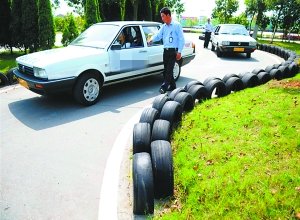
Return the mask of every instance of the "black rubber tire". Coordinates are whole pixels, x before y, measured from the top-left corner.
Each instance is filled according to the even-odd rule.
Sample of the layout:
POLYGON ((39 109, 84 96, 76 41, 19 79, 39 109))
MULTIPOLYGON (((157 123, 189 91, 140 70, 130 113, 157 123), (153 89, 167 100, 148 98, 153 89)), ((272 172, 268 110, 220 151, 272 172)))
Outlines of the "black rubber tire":
POLYGON ((143 123, 149 123, 150 125, 151 130, 152 130, 153 124, 155 120, 159 118, 159 114, 158 110, 155 110, 157 109, 150 107, 152 108, 145 108, 142 113, 140 117, 140 118, 139 122, 141 123, 145 122, 143 123))
POLYGON ((244 88, 249 88, 254 87, 258 85, 259 85, 259 81, 257 75, 256 75, 252 73, 247 73, 249 74, 245 74, 241 79, 244 85, 244 88))
POLYGON ((83 105, 88 106, 92 105, 98 102, 99 100, 102 89, 102 82, 100 79, 100 75, 94 72, 86 72, 78 78, 75 85, 73 89, 73 96, 75 100, 79 103, 83 105), (89 92, 90 88, 96 93, 95 95, 91 96, 88 95, 88 90, 89 92), (87 100, 90 98, 92 100, 87 100))
POLYGON ((290 71, 288 67, 289 66, 280 66, 278 69, 282 72, 283 76, 283 78, 288 78, 289 76, 290 71))
POLYGON ((211 51, 215 51, 215 47, 212 43, 211 47, 211 51))
POLYGON ((0 72, 0 86, 5 86, 9 84, 9 82, 7 76, 3 73, 0 72))
POLYGON ((265 68, 265 72, 269 72, 268 73, 273 69, 275 68, 274 65, 270 65, 265 68))
POLYGON ((290 76, 292 77, 296 75, 299 71, 299 68, 295 62, 292 62, 288 67, 290 71, 290 76))
POLYGON ((243 73, 239 73, 238 75, 240 79, 242 79, 244 75, 251 73, 249 72, 241 72, 243 73))
POLYGON ((182 118, 182 108, 180 104, 178 102, 174 101, 169 101, 167 102, 166 102, 162 109, 160 116, 160 119, 166 120, 170 122, 172 128, 177 126, 181 120, 182 118))
POLYGON ((281 65, 282 64, 274 64, 274 69, 278 69, 281 65))
POLYGON ((175 69, 177 64, 178 65, 179 71, 179 72, 176 77, 174 75, 173 73, 173 77, 175 81, 175 82, 179 79, 181 72, 181 67, 180 63, 182 62, 176 61, 174 67, 175 69))
POLYGON ((239 79, 239 76, 235 74, 229 73, 231 74, 226 74, 223 78, 222 80, 225 84, 227 80, 233 77, 238 77, 239 79))
POLYGON ((170 100, 174 100, 174 99, 178 93, 185 92, 187 91, 183 88, 181 87, 174 89, 171 93, 170 91, 169 98, 170 100))
POLYGON ((220 50, 218 46, 216 49, 217 57, 222 57, 223 55, 223 54, 220 50))
POLYGON ((256 75, 257 75, 261 72, 265 72, 266 71, 260 68, 257 68, 253 70, 252 73, 256 75))
POLYGON ((157 199, 165 198, 168 197, 173 196, 174 192, 174 179, 173 162, 171 145, 168 141, 160 140, 156 140, 158 141, 153 141, 151 144, 151 152, 152 166, 154 182, 154 197, 157 199))
POLYGON ((241 79, 238 77, 233 76, 234 77, 229 78, 226 82, 225 84, 226 86, 227 92, 229 95, 232 91, 235 92, 239 91, 243 89, 244 89, 244 85, 241 79))
POLYGON ((205 86, 205 87, 207 91, 207 98, 209 99, 213 96, 213 92, 216 88, 216 96, 218 97, 222 97, 227 95, 227 89, 225 84, 222 80, 218 79, 211 79, 205 86))
POLYGON ((257 76, 259 80, 259 84, 264 84, 271 80, 271 75, 269 73, 265 72, 260 72, 257 76))
POLYGON ((171 125, 169 121, 160 119, 157 119, 154 123, 152 131, 151 140, 151 141, 160 140, 170 141, 171 131, 172 133, 171 125))
POLYGON ((133 213, 136 215, 146 215, 154 213, 154 183, 152 165, 151 158, 149 153, 138 153, 133 155, 133 166, 132 170, 133 184, 133 213))
POLYGON ((160 116, 160 114, 161 110, 166 102, 170 100, 170 98, 166 95, 168 94, 163 94, 156 96, 156 97, 153 102, 152 107, 155 108, 158 112, 160 116))
POLYGON ((148 123, 138 123, 134 125, 133 132, 133 154, 142 152, 146 152, 150 153, 151 135, 151 131, 150 124, 148 123))
POLYGON ((196 80, 192 80, 194 81, 191 81, 185 85, 184 89, 186 90, 184 91, 188 91, 191 86, 196 85, 204 85, 202 83, 196 80))
POLYGON ((283 79, 283 75, 281 71, 282 70, 280 70, 276 68, 274 69, 273 69, 269 72, 272 79, 280 80, 283 79))
POLYGON ((283 66, 287 66, 293 62, 291 61, 284 61, 280 64, 283 66))
POLYGON ((186 92, 181 92, 179 93, 175 96, 174 101, 178 102, 181 105, 183 112, 191 111, 194 107, 194 100, 190 93, 186 92))
POLYGON ((220 78, 212 76, 207 77, 203 82, 204 87, 206 84, 207 84, 212 80, 216 79, 221 80, 220 78))
POLYGON ((206 99, 207 95, 207 91, 205 87, 202 85, 195 85, 191 86, 187 92, 190 93, 194 100, 198 100, 198 102, 200 102, 205 99, 206 99))
POLYGON ((17 79, 14 74, 13 71, 18 68, 13 68, 9 70, 7 74, 8 81, 10 85, 16 84, 17 83, 17 79))

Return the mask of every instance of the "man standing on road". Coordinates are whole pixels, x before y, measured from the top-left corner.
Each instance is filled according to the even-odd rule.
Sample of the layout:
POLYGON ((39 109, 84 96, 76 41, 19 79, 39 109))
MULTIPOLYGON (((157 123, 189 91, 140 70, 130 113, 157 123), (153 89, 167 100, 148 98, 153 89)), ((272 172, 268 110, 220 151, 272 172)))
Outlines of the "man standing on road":
POLYGON ((205 25, 205 35, 204 48, 208 48, 209 40, 210 42, 211 32, 213 31, 213 27, 211 23, 210 22, 210 17, 209 19, 208 17, 207 22, 205 25))
POLYGON ((173 71, 176 60, 181 60, 181 53, 183 49, 185 41, 182 28, 179 23, 172 20, 170 8, 165 7, 160 10, 161 17, 164 24, 157 34, 148 40, 149 44, 156 41, 163 40, 164 50, 163 54, 164 72, 164 81, 160 88, 159 92, 163 94, 167 91, 171 91, 176 88, 176 84, 173 75, 173 71))

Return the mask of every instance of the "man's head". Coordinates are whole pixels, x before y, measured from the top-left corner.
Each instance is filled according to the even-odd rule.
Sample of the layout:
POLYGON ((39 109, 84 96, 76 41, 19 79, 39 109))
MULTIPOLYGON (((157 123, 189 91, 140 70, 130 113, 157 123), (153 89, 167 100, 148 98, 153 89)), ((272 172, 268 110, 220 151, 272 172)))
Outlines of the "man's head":
POLYGON ((170 24, 172 19, 171 16, 171 12, 169 8, 165 7, 160 10, 161 17, 163 22, 167 24, 170 24))
POLYGON ((208 17, 207 22, 210 23, 210 18, 209 19, 208 17))

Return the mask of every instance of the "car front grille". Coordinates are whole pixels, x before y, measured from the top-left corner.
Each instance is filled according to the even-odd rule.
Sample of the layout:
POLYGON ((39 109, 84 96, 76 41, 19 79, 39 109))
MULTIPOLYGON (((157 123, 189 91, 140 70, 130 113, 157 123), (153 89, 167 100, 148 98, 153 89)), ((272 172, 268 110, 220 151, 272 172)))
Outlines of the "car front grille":
POLYGON ((247 42, 230 42, 230 46, 249 46, 249 43, 247 42))
POLYGON ((34 76, 33 68, 20 64, 18 64, 18 70, 23 73, 31 76, 34 76))

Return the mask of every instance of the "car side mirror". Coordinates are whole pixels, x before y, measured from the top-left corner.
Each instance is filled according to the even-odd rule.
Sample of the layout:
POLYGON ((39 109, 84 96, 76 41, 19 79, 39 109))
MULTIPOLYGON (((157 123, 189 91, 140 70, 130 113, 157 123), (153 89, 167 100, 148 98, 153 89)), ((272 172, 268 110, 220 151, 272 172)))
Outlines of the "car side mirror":
POLYGON ((121 45, 119 44, 112 44, 111 46, 111 50, 121 50, 121 45))

